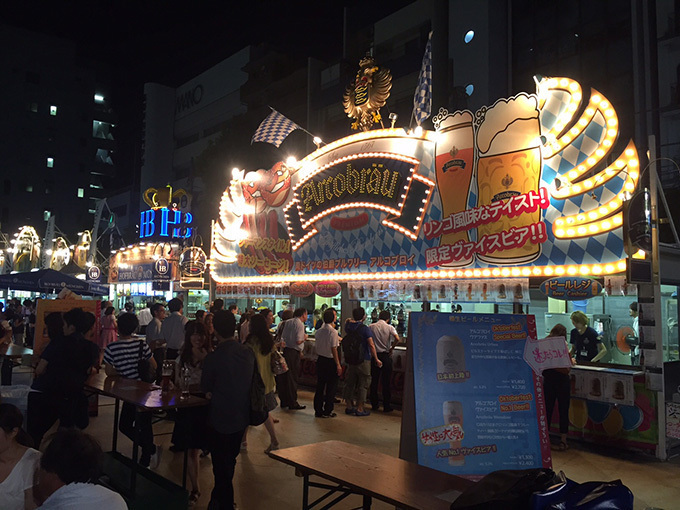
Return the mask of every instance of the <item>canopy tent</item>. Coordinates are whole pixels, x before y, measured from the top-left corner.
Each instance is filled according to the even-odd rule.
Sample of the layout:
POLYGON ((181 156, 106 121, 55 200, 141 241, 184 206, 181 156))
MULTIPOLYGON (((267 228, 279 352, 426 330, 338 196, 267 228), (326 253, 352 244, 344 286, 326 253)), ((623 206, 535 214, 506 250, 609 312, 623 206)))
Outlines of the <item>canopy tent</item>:
POLYGON ((79 279, 69 275, 50 269, 44 269, 36 271, 0 275, 0 288, 5 288, 35 292, 41 292, 60 291, 65 288, 79 294, 94 295, 107 295, 109 291, 107 286, 79 279))
POLYGON ((72 258, 68 264, 60 269, 59 271, 66 274, 71 275, 86 274, 86 269, 82 268, 76 264, 72 258))

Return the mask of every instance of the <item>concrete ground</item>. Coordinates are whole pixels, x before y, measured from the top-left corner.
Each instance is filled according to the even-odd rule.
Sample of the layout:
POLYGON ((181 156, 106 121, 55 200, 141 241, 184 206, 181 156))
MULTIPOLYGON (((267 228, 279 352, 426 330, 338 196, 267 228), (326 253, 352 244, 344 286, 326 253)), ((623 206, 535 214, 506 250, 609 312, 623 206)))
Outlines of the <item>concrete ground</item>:
MULTIPOLYGON (((568 477, 578 482, 597 480, 604 481, 619 479, 632 490, 635 496, 635 509, 659 508, 668 510, 680 507, 680 484, 676 483, 680 475, 680 458, 664 463, 645 456, 616 452, 589 444, 571 441, 571 450, 553 453, 554 470, 563 470, 568 477)), ((300 391, 300 402, 307 405, 307 409, 300 411, 285 411, 278 409, 272 413, 281 421, 276 425, 281 447, 287 447, 334 439, 340 439, 398 457, 401 413, 396 411, 390 414, 375 413, 363 418, 344 415, 344 406, 337 405, 338 417, 331 419, 318 419, 314 417, 311 402, 313 395, 310 391, 300 391)), ((269 443, 269 437, 263 426, 248 429, 248 451, 238 457, 234 483, 237 503, 240 510, 255 510, 273 508, 284 510, 302 508, 302 478, 296 477, 294 468, 269 458, 264 452, 269 443)), ((183 454, 168 451, 173 422, 160 422, 154 426, 156 441, 165 447, 158 473, 181 484, 183 454)), ((112 399, 100 398, 100 415, 92 418, 88 431, 98 438, 106 451, 111 447, 113 408, 112 399)), ((207 508, 213 481, 210 457, 201 459, 200 477, 202 497, 194 508, 198 510, 207 508)), ((341 509, 355 508, 361 504, 359 496, 346 499, 335 508, 341 509)), ((131 443, 121 434, 119 438, 119 450, 130 456, 131 443)), ((374 502, 373 508, 380 510, 395 508, 381 502, 374 502)))

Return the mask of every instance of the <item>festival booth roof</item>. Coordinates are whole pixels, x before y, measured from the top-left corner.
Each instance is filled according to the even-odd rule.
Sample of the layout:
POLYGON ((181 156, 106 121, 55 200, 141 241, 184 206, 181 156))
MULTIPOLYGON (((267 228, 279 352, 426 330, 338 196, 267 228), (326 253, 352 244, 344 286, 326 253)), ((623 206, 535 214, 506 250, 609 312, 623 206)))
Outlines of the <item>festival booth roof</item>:
POLYGON ((108 295, 108 287, 100 284, 88 282, 60 272, 50 269, 43 269, 37 271, 0 275, 0 288, 7 288, 35 292, 39 292, 60 291, 65 288, 77 293, 91 295, 108 295))
POLYGON ((71 259, 68 264, 60 269, 59 272, 69 275, 86 274, 86 269, 82 268, 75 263, 73 259, 71 259))

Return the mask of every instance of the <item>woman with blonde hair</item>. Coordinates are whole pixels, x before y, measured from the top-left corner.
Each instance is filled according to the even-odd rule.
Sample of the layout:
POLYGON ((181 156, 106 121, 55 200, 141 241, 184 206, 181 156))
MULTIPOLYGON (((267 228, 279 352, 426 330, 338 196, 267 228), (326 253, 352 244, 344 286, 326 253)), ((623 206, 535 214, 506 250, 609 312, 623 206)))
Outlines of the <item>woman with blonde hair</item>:
POLYGON ((575 359, 577 363, 588 362, 596 362, 603 358, 607 353, 607 349, 602 342, 602 337, 592 328, 588 326, 589 320, 585 313, 580 311, 576 311, 571 314, 571 320, 574 327, 571 332, 570 337, 570 353, 575 359))

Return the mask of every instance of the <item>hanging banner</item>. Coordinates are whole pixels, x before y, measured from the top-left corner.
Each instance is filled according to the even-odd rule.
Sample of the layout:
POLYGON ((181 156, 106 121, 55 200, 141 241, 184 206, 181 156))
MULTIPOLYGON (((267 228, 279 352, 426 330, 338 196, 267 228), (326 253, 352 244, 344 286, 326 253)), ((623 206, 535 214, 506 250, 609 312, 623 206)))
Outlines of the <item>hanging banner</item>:
POLYGON ((325 282, 320 282, 315 285, 314 291, 317 296, 324 298, 328 298, 333 297, 339 294, 341 290, 341 286, 337 282, 329 281, 323 281, 325 282))
POLYGON ((305 297, 309 296, 314 293, 314 284, 307 282, 295 282, 290 285, 290 296, 295 297, 305 297))
POLYGON ((601 284, 597 281, 592 279, 579 277, 563 277, 559 278, 554 278, 542 282, 539 288, 542 293, 551 298, 570 301, 589 299, 600 294, 603 288, 601 284))
POLYGON ((626 270, 623 234, 623 204, 638 187, 639 163, 634 142, 616 143, 619 132, 616 112, 604 95, 568 78, 540 79, 535 94, 521 93, 476 110, 450 113, 443 108, 432 118, 436 130, 413 134, 401 129, 376 129, 349 136, 323 146, 295 164, 276 163, 271 169, 236 173, 223 195, 218 218, 214 223, 211 250, 211 273, 218 283, 257 281, 295 281, 306 275, 318 280, 347 281, 358 274, 385 279, 560 277, 565 276, 609 276, 626 270))
POLYGON ((413 360, 418 463, 442 471, 476 479, 494 470, 552 467, 541 379, 523 358, 526 341, 536 338, 535 320, 533 315, 458 314, 412 312, 410 316, 410 337, 408 341, 413 350, 413 360))

